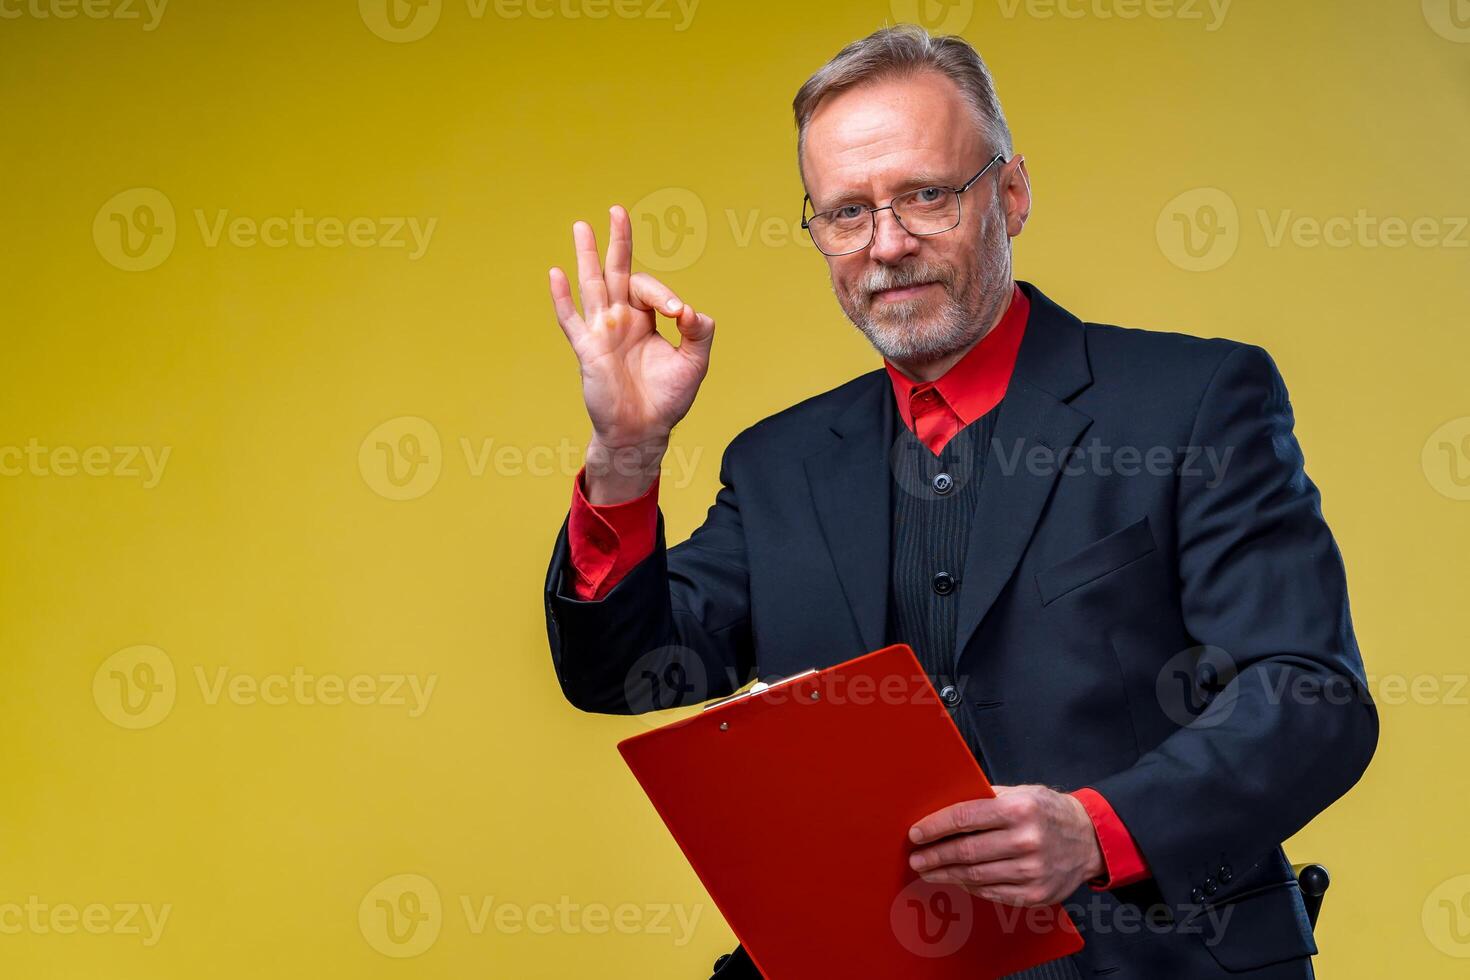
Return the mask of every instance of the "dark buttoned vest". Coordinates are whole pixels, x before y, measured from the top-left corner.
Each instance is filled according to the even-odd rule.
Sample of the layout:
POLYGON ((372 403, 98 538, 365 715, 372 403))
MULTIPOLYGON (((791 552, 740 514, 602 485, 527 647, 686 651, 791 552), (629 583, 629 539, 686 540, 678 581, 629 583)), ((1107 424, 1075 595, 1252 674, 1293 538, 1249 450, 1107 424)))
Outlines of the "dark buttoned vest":
MULTIPOLYGON (((889 401, 895 438, 890 454, 892 480, 891 507, 891 558, 886 641, 909 643, 982 768, 986 768, 975 720, 976 704, 986 697, 969 679, 957 675, 955 641, 960 590, 964 588, 963 567, 979 497, 980 486, 1000 404, 956 433, 935 456, 902 422, 895 404, 889 401)), ((1081 976, 1071 957, 1010 976, 1027 980, 1075 980, 1081 976)))

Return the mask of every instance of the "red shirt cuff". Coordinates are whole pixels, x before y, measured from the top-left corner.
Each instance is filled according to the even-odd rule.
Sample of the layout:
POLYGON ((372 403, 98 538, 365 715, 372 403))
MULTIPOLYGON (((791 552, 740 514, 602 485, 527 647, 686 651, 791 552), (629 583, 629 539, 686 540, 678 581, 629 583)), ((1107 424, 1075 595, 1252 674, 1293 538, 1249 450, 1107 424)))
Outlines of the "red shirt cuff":
POLYGON ((613 504, 593 505, 586 498, 583 487, 585 466, 576 475, 569 519, 568 534, 575 597, 584 601, 601 599, 634 567, 653 551, 657 527, 657 495, 660 477, 656 476, 647 491, 639 497, 613 504))
POLYGON ((1140 881, 1150 876, 1147 863, 1132 836, 1111 806, 1102 795, 1090 788, 1083 788, 1071 793, 1082 804, 1093 824, 1104 860, 1105 867, 1104 876, 1089 883, 1094 890, 1100 891, 1120 887, 1140 881))

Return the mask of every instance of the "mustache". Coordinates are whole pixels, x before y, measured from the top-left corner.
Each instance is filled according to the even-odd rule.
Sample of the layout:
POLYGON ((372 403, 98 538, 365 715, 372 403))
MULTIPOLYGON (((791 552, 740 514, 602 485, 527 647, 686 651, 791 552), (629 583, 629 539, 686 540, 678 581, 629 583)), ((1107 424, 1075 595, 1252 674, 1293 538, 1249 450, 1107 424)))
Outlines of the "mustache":
POLYGON ((883 290, 907 287, 936 281, 947 288, 954 282, 953 270, 947 266, 931 263, 921 263, 912 265, 893 267, 881 267, 870 270, 863 276, 859 284, 860 289, 866 297, 883 290))

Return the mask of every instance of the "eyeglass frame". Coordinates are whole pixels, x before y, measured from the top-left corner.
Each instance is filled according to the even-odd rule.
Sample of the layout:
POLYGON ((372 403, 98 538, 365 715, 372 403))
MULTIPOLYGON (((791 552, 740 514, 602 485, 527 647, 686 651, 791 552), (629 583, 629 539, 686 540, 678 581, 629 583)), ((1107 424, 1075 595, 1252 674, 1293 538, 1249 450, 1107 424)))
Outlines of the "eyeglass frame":
MULTIPOLYGON (((893 203, 880 207, 864 207, 870 218, 870 237, 862 246, 842 252, 831 253, 824 251, 811 231, 809 221, 851 205, 846 205, 814 213, 808 218, 806 214, 807 205, 812 204, 809 193, 804 195, 800 227, 807 232, 813 244, 825 256, 839 256, 853 254, 871 246, 876 237, 877 221, 876 214, 881 211, 893 210, 893 203)), ((981 170, 959 187, 945 187, 941 185, 925 185, 950 191, 956 195, 957 211, 955 224, 941 231, 918 233, 904 226, 901 216, 895 211, 895 217, 900 227, 914 237, 929 237, 946 233, 958 226, 963 216, 961 196, 977 182, 999 161, 1003 166, 1010 161, 1001 154, 995 154, 981 170)), ((903 197, 916 191, 907 191, 897 197, 903 197)))

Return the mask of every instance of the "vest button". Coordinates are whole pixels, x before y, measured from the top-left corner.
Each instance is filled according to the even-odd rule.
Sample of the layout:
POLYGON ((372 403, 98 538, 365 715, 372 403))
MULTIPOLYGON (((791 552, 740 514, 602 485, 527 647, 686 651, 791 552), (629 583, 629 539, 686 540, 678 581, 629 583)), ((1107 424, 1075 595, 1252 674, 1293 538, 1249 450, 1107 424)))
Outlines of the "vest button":
POLYGON ((941 495, 947 494, 953 489, 954 481, 951 475, 946 472, 940 472, 933 477, 932 482, 932 486, 935 492, 941 495))
POLYGON ((944 685, 938 694, 945 705, 952 707, 958 704, 961 699, 961 697, 956 687, 952 685, 944 685))
POLYGON ((953 593, 955 586, 955 581, 952 575, 944 570, 935 574, 932 582, 934 591, 940 595, 947 595, 953 593))

